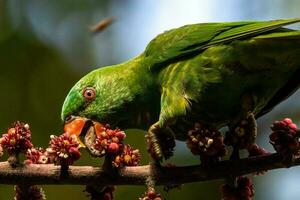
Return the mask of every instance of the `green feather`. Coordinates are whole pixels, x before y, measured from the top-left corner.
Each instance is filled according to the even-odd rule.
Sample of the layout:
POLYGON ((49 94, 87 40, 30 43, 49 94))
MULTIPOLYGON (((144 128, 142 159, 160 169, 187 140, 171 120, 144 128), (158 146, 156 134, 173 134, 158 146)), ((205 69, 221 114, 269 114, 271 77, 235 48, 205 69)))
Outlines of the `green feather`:
MULTIPOLYGON (((190 107, 191 101, 197 102, 205 86, 222 81, 221 76, 221 71, 214 67, 209 66, 213 61, 215 57, 225 57, 230 55, 218 55, 213 51, 210 56, 199 55, 195 57, 195 53, 200 53, 211 47, 222 45, 235 41, 248 38, 252 36, 257 36, 256 41, 260 39, 267 38, 291 37, 292 36, 299 37, 299 32, 294 33, 278 33, 263 35, 262 34, 280 28, 285 25, 295 23, 300 21, 300 19, 293 19, 289 20, 279 20, 263 22, 240 22, 199 24, 189 25, 163 33, 153 40, 147 47, 145 53, 146 57, 151 61, 148 63, 151 71, 161 70, 160 75, 160 79, 162 88, 161 97, 161 102, 160 125, 163 126, 167 121, 172 121, 180 116, 185 116, 190 107), (194 56, 192 59, 189 55, 194 56)), ((230 73, 230 69, 224 67, 220 64, 221 69, 230 73)), ((219 53, 218 47, 214 50, 219 53)))
POLYGON ((239 39, 244 39, 277 29, 283 26, 299 22, 300 19, 279 20, 260 22, 240 22, 218 23, 211 23, 187 25, 180 28, 170 30, 158 36, 150 42, 145 51, 146 57, 149 63, 150 70, 156 70, 157 67, 164 67, 167 62, 200 52, 212 46, 227 43, 239 39))

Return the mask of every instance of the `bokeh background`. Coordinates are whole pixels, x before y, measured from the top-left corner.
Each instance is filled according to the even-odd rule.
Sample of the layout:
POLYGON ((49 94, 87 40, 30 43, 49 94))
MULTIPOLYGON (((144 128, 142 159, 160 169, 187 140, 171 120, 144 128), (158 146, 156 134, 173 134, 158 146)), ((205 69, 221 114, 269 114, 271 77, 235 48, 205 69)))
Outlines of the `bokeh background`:
MULTIPOLYGON (((2 134, 13 121, 20 120, 28 122, 33 133, 33 142, 38 146, 47 146, 50 134, 61 134, 60 110, 65 96, 72 85, 81 77, 88 72, 99 67, 120 63, 142 52, 149 41, 158 34, 168 29, 192 23, 220 21, 259 20, 299 17, 300 0, 208 0, 115 0, 109 1, 97 0, 62 0, 58 1, 44 0, 0 0, 0 130, 2 134), (101 33, 92 36, 88 27, 107 17, 114 17, 117 21, 101 33)), ((300 198, 300 168, 269 171, 264 177, 254 177, 256 195, 254 199, 287 200, 295 200, 300 198)), ((272 147, 268 142, 269 126, 272 121, 286 117, 291 117, 299 126, 300 122, 300 90, 291 97, 265 116, 259 119, 259 144, 272 152, 272 147)), ((188 199, 220 199, 218 191, 223 181, 212 181, 200 183, 185 184, 180 191, 162 192, 164 197, 171 200, 188 199)), ((44 186, 48 200, 60 199, 69 200, 88 199, 83 192, 84 186, 44 186)), ((192 156, 186 148, 184 143, 178 142, 176 152, 172 161, 179 165, 185 165, 198 163, 198 158, 192 156)), ((121 186, 117 188, 116 199, 132 200, 138 198, 146 188, 142 186, 121 186)), ((127 142, 140 149, 143 156, 143 163, 147 163, 149 157, 145 152, 144 133, 134 130, 128 132, 127 142)), ((13 191, 12 186, 0 185, 0 199, 13 199, 13 191)), ((84 156, 78 164, 95 165, 100 161, 91 158, 83 151, 84 156)))

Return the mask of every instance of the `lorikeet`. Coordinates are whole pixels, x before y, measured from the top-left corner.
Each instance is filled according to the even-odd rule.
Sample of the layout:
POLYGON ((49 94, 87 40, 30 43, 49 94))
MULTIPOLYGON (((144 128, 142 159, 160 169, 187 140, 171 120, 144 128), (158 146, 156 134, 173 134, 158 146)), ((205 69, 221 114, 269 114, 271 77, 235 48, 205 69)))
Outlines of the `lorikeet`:
MULTIPOLYGON (((78 81, 69 92, 62 107, 61 118, 66 125, 66 129, 78 128, 73 130, 74 134, 85 134, 87 127, 91 125, 91 120, 123 129, 132 128, 148 129, 150 149, 154 149, 152 156, 159 160, 168 156, 162 153, 160 138, 173 136, 177 139, 182 140, 186 138, 188 130, 193 129, 195 123, 200 123, 208 127, 219 129, 225 126, 234 127, 245 119, 252 121, 268 112, 298 89, 300 85, 300 31, 283 28, 283 26, 299 22, 300 19, 288 19, 290 20, 257 21, 193 24, 170 30, 159 35, 150 42, 143 53, 126 62, 116 65, 100 68, 91 72, 78 81)), ((91 133, 85 142, 89 148, 95 137, 95 133, 91 133)))

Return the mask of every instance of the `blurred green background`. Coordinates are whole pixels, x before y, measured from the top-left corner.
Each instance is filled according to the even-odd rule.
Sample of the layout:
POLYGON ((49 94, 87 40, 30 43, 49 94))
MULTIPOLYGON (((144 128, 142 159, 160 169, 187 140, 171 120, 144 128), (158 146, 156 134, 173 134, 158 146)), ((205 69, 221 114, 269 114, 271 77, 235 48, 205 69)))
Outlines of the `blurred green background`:
MULTIPOLYGON (((0 0, 0 130, 2 134, 13 121, 20 120, 30 123, 33 134, 33 141, 36 146, 47 146, 50 134, 61 134, 60 109, 65 96, 70 88, 78 79, 91 70, 102 66, 120 63, 142 52, 148 42, 159 33, 168 29, 191 23, 219 21, 260 20, 295 17, 299 17, 300 1, 296 0, 208 0, 114 0, 110 1, 82 0, 63 0, 59 1, 43 0, 0 0), (101 33, 94 35, 90 34, 88 27, 107 17, 114 17, 117 21, 101 33)), ((254 177, 256 195, 254 199, 289 200, 295 200, 300 198, 300 167, 268 172, 264 177, 254 177)), ((259 144, 272 152, 272 148, 268 143, 269 126, 272 121, 286 117, 291 117, 299 126, 300 118, 300 91, 299 91, 271 112, 259 120, 259 144)), ((212 181, 201 183, 185 184, 180 191, 162 192, 164 197, 171 200, 188 199, 220 199, 218 190, 223 181, 212 181)), ((88 199, 83 192, 84 186, 44 186, 48 200, 59 199, 69 200, 88 199)), ((172 161, 179 165, 185 165, 198 163, 198 159, 190 154, 183 142, 178 142, 175 155, 172 161)), ((121 186, 117 188, 116 199, 132 200, 137 199, 146 189, 142 186, 121 186)), ((149 157, 145 152, 144 132, 128 131, 127 142, 138 148, 142 151, 143 163, 147 163, 149 157)), ((0 199, 13 199, 13 193, 12 186, 0 185, 0 199)), ((83 151, 84 156, 78 164, 95 165, 100 161, 91 158, 83 151)))

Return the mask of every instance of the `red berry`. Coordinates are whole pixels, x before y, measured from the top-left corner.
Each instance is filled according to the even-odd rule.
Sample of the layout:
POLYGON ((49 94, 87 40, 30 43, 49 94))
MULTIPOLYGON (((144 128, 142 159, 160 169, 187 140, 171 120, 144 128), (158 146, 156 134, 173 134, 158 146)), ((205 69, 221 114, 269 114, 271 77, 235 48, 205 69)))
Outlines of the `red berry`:
POLYGON ((118 153, 119 149, 119 145, 116 143, 113 142, 109 144, 108 149, 107 149, 109 153, 114 154, 118 153))
POLYGON ((15 134, 16 131, 15 128, 11 128, 8 130, 8 134, 15 134))
POLYGON ((106 192, 102 198, 104 200, 112 200, 111 195, 107 193, 106 192))
MULTIPOLYGON (((265 155, 269 154, 268 151, 267 151, 263 148, 262 148, 255 144, 251 145, 248 149, 249 155, 250 158, 252 156, 265 155)), ((270 137, 271 139, 271 136, 270 137)))
POLYGON ((76 160, 80 158, 81 154, 79 150, 77 149, 79 148, 72 147, 69 149, 69 153, 72 158, 76 160))
POLYGON ((74 163, 74 161, 78 160, 79 159, 81 154, 80 153, 78 149, 79 147, 79 142, 73 137, 67 133, 64 133, 63 135, 57 136, 52 135, 49 144, 50 145, 47 151, 49 157, 55 164, 66 165, 70 165, 74 163))
POLYGON ((101 131, 100 137, 103 139, 108 139, 109 138, 108 134, 104 131, 102 133, 101 131))
POLYGON ((150 199, 154 199, 156 197, 156 193, 153 191, 149 191, 147 194, 147 195, 150 199))
POLYGON ((16 153, 26 153, 28 149, 32 148, 31 137, 31 132, 29 129, 29 125, 18 121, 13 124, 13 127, 9 129, 7 134, 3 134, 0 140, 0 142, 3 148, 7 150, 10 155, 16 153))
POLYGON ((115 133, 114 130, 107 129, 106 132, 108 135, 109 136, 114 136, 115 133))
POLYGON ((117 136, 119 140, 123 140, 126 136, 126 134, 122 131, 118 131, 116 134, 116 138, 117 136))
POLYGON ((118 137, 112 137, 111 141, 115 143, 119 143, 119 141, 118 137))
POLYGON ((282 121, 287 125, 292 124, 293 123, 291 119, 290 118, 286 118, 282 121))
POLYGON ((291 123, 290 125, 289 123, 289 128, 291 128, 293 130, 297 130, 297 125, 293 123, 291 123))

